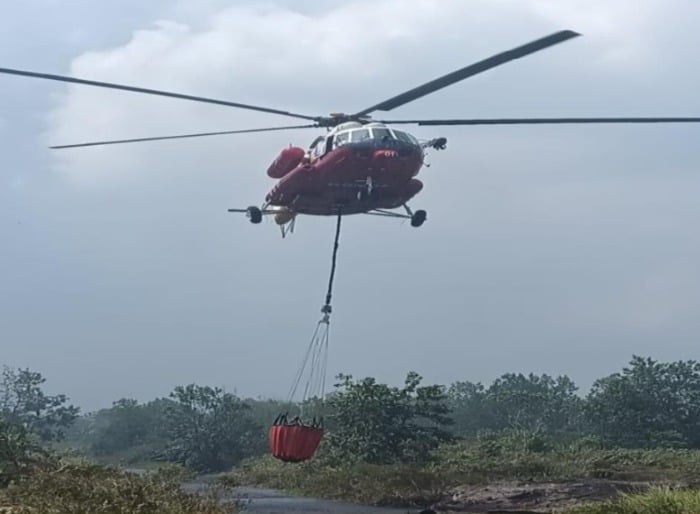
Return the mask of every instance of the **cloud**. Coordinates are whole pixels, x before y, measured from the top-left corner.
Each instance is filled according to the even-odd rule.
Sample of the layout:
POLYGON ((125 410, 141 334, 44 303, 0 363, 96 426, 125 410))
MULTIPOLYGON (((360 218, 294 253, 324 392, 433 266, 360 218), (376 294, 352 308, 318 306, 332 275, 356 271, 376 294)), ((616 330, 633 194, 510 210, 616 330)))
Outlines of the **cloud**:
MULTIPOLYGON (((532 98, 508 99, 508 83, 518 76, 555 96, 563 85, 562 101, 574 106, 585 86, 566 83, 567 74, 591 82, 593 71, 618 81, 622 70, 649 73, 655 39, 648 29, 666 5, 662 2, 515 2, 511 0, 469 2, 445 1, 438 7, 431 1, 384 0, 379 2, 355 1, 315 14, 273 4, 240 4, 212 10, 194 26, 182 20, 159 20, 149 28, 136 29, 127 43, 111 49, 87 52, 74 60, 69 71, 76 76, 215 97, 312 114, 356 110, 450 70, 560 28, 571 27, 586 34, 584 40, 577 40, 478 77, 405 107, 403 111, 435 114, 441 94, 448 101, 493 86, 491 97, 502 94, 504 105, 531 103, 532 98), (529 69, 542 78, 533 82, 529 69)), ((276 116, 120 92, 71 85, 59 98, 51 116, 47 139, 54 143, 255 126, 282 124, 293 121, 276 116)), ((162 146, 124 146, 65 152, 57 156, 59 169, 80 182, 123 178, 158 147, 170 151, 190 143, 175 142, 162 146)), ((204 148, 230 148, 232 138, 222 138, 204 148)), ((472 109, 450 109, 446 114, 469 113, 472 109)), ((270 142, 286 140, 282 134, 268 138, 270 142)), ((254 153, 264 148, 261 137, 261 144, 249 147, 254 153)), ((533 94, 527 83, 522 85, 524 95, 533 94)), ((629 91, 620 91, 619 96, 629 96, 629 91)))

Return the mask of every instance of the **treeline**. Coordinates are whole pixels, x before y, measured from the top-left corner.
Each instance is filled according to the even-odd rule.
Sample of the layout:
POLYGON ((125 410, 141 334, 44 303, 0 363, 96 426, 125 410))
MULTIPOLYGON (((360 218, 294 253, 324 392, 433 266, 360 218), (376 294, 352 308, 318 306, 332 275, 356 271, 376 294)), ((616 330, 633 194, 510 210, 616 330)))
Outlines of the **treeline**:
MULTIPOLYGON (((573 381, 565 376, 506 374, 487 385, 462 380, 450 385, 423 385, 420 375, 410 372, 401 387, 388 386, 372 378, 358 379, 343 374, 322 408, 328 431, 318 457, 335 463, 362 462, 372 464, 423 463, 431 459, 438 448, 456 440, 519 432, 533 435, 529 440, 567 444, 581 441, 604 448, 700 448, 700 365, 693 360, 664 363, 636 356, 622 371, 597 380, 589 392, 582 395, 573 381)), ((131 465, 148 461, 174 462, 199 471, 228 470, 246 458, 267 453, 267 428, 278 413, 285 411, 295 415, 300 406, 265 400, 242 399, 221 389, 193 384, 175 388, 168 397, 142 403, 132 399, 120 399, 109 408, 83 415, 62 396, 48 397, 41 391, 42 375, 26 370, 5 369, 0 390, 0 432, 10 433, 10 427, 20 427, 32 434, 33 440, 75 448, 103 461, 131 465)), ((0 433, 0 453, 5 440, 0 433)))

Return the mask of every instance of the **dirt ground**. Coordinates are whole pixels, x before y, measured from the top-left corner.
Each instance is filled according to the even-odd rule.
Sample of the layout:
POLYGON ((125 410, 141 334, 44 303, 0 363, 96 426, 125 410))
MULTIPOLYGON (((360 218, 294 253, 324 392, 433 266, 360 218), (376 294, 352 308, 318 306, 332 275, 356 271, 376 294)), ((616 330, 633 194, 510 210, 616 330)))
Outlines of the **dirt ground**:
POLYGON ((586 502, 610 499, 622 493, 640 492, 648 488, 649 483, 602 480, 585 480, 576 482, 556 483, 517 483, 490 484, 486 486, 466 486, 458 488, 451 497, 432 507, 437 511, 444 511, 468 513, 521 513, 548 513, 564 511, 586 502))

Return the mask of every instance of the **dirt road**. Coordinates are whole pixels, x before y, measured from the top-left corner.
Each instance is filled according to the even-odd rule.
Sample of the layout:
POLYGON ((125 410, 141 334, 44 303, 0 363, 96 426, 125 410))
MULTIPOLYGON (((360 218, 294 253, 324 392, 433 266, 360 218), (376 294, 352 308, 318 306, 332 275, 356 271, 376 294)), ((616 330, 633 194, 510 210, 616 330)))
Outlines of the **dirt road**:
MULTIPOLYGON (((313 514, 317 513, 332 514, 405 514, 409 512, 416 512, 416 509, 412 510, 365 506, 333 501, 299 497, 269 489, 246 487, 235 488, 231 496, 224 499, 224 501, 234 501, 238 500, 244 502, 244 512, 260 514, 283 514, 304 513, 313 514)), ((204 492, 207 486, 205 482, 189 482, 183 485, 188 492, 204 492)))
MULTIPOLYGON (((464 513, 548 513, 568 509, 587 502, 612 498, 619 494, 645 490, 650 484, 642 482, 599 480, 590 479, 565 483, 497 483, 479 486, 467 486, 456 488, 451 495, 435 509, 464 513)), ((233 490, 223 501, 243 501, 244 511, 259 514, 291 514, 298 513, 321 514, 417 514, 421 509, 394 508, 365 506, 333 501, 301 497, 278 491, 263 488, 241 487, 233 490)), ((208 481, 202 480, 185 484, 185 489, 192 492, 205 492, 208 481)))

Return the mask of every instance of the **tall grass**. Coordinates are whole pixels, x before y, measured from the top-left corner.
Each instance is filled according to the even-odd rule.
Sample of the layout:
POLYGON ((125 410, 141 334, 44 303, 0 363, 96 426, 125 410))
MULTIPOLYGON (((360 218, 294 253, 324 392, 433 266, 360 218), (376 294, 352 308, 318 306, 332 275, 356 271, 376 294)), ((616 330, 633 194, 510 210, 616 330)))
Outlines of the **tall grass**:
POLYGON ((267 457, 247 461, 227 478, 235 484, 261 485, 312 496, 348 500, 365 503, 403 506, 428 504, 450 495, 458 486, 487 484, 495 482, 562 482, 589 479, 605 479, 659 484, 692 483, 700 478, 700 451, 673 449, 639 450, 629 449, 605 449, 589 441, 580 441, 569 444, 556 444, 525 432, 495 435, 487 435, 444 446, 437 451, 432 461, 423 465, 373 465, 334 462, 321 452, 320 457, 303 464, 284 464, 267 457))
POLYGON ((184 476, 179 470, 168 470, 142 476, 96 465, 86 464, 65 464, 55 469, 39 471, 13 481, 8 487, 0 489, 0 512, 10 512, 14 514, 125 514, 130 513, 151 514, 229 514, 237 511, 236 503, 222 503, 215 490, 210 496, 186 494, 180 485, 184 476))
POLYGON ((570 514, 700 514, 700 490, 680 490, 667 487, 658 487, 641 494, 625 495, 618 499, 598 504, 581 507, 573 510, 570 514))

